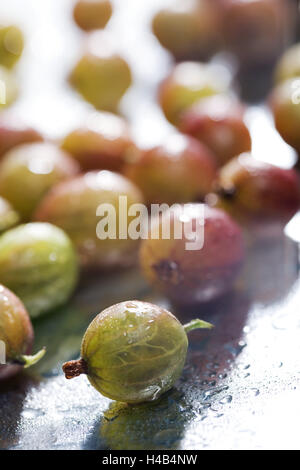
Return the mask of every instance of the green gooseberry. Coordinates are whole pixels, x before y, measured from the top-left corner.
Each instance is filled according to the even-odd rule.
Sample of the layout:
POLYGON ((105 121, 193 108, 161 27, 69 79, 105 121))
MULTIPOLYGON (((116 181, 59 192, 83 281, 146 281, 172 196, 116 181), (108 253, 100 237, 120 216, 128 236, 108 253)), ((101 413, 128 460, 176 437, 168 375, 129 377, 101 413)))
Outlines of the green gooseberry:
POLYGON ((188 345, 187 332, 197 328, 211 328, 212 324, 199 320, 195 320, 183 327, 172 313, 154 304, 135 300, 123 302, 112 306, 99 313, 89 326, 83 338, 81 349, 81 360, 67 362, 62 366, 67 380, 85 373, 91 384, 103 395, 118 401, 130 403, 138 403, 155 400, 165 392, 172 388, 174 384, 180 376, 185 363, 188 345))
POLYGON ((22 367, 27 368, 39 361, 45 355, 45 348, 34 355, 30 356, 33 346, 34 334, 31 322, 27 312, 22 302, 8 289, 0 284, 0 339, 2 351, 5 352, 5 364, 0 364, 0 381, 11 377, 21 371, 22 367))
POLYGON ((32 318, 39 316, 65 303, 73 292, 77 281, 78 273, 77 258, 71 242, 67 235, 59 228, 47 223, 28 223, 9 230, 0 237, 0 281, 20 297, 32 318))
MULTIPOLYGON (((121 197, 126 198, 128 207, 134 204, 139 204, 143 202, 143 198, 139 189, 124 176, 107 170, 101 171, 92 171, 78 176, 70 180, 59 183, 43 198, 34 215, 34 220, 51 223, 65 230, 76 248, 83 269, 101 269, 106 270, 131 266, 136 262, 139 240, 128 237, 121 238, 116 236, 106 238, 98 236, 98 225, 99 221, 98 208, 104 204, 109 204, 116 213, 116 235, 120 228, 119 220, 122 209, 120 202, 121 197)), ((129 216, 125 224, 127 231, 134 217, 129 216)))
POLYGON ((158 95, 158 100, 163 112, 168 120, 173 124, 177 126, 179 125, 182 113, 194 104, 205 98, 229 92, 232 77, 230 71, 225 67, 221 65, 213 63, 202 63, 190 61, 186 61, 176 65, 168 76, 163 81, 159 86, 158 95))
POLYGON ((39 203, 51 188, 61 181, 74 177, 79 172, 79 165, 66 153, 53 144, 44 142, 35 142, 19 145, 9 150, 2 158, 0 165, 0 195, 8 200, 19 213, 23 221, 29 221, 34 211, 39 203))
POLYGON ((104 28, 111 17, 113 9, 112 5, 110 0, 77 0, 74 7, 73 12, 73 16, 76 23, 82 30, 87 31, 91 31, 96 29, 100 29, 104 28))
POLYGON ((0 26, 0 64, 8 68, 12 68, 16 63, 19 59, 23 51, 24 45, 24 40, 22 32, 17 26, 12 25, 8 26, 0 26))
POLYGON ((16 225, 19 221, 19 216, 18 214, 6 199, 5 199, 0 196, 0 233, 4 232, 6 230, 11 228, 16 225))
POLYGON ((119 53, 109 34, 103 31, 97 31, 89 34, 83 54, 70 73, 69 80, 72 87, 88 102, 99 110, 117 112, 120 100, 132 83, 132 76, 130 67, 126 60, 119 53))

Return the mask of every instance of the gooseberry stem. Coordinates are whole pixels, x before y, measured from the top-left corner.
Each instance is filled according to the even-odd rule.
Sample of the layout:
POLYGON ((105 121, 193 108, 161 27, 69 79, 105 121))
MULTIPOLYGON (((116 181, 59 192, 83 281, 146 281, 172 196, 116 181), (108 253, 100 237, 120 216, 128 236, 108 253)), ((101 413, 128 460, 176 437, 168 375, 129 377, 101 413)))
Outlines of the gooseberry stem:
POLYGON ((88 368, 87 364, 85 360, 81 358, 82 359, 76 360, 74 360, 64 363, 62 367, 64 373, 66 378, 69 379, 79 376, 82 374, 88 374, 88 368))
POLYGON ((44 348, 34 355, 21 355, 16 358, 15 357, 14 363, 22 365, 24 368, 28 368, 40 361, 45 354, 46 350, 45 346, 44 348))
POLYGON ((183 327, 186 333, 187 333, 196 329, 211 329, 215 326, 210 323, 199 319, 195 319, 190 322, 184 325, 183 327))

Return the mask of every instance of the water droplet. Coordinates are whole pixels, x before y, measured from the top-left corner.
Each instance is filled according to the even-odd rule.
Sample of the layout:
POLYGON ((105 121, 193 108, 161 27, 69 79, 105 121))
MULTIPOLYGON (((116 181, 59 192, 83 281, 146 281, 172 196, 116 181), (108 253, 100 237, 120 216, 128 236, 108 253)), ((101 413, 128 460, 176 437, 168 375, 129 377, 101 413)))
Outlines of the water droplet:
POLYGON ((138 306, 136 303, 132 302, 127 302, 126 304, 126 308, 130 310, 131 309, 135 310, 136 308, 137 310, 138 306))
POLYGON ((200 409, 202 410, 207 409, 211 407, 211 403, 201 403, 201 405, 200 409))
POLYGON ((222 399, 221 399, 219 403, 222 404, 224 404, 231 403, 233 398, 231 395, 229 395, 227 396, 222 399))
POLYGON ((205 391, 204 396, 204 400, 206 400, 210 398, 219 393, 228 389, 228 386, 224 386, 222 387, 217 387, 213 389, 205 391))
POLYGON ((222 375, 222 373, 218 375, 219 380, 220 379, 223 379, 227 377, 227 373, 223 373, 222 375))
MULTIPOLYGON (((234 357, 238 356, 241 352, 246 346, 247 345, 244 341, 240 341, 237 346, 235 346, 231 344, 227 344, 224 348, 231 353, 234 357)), ((230 358, 226 361, 229 363, 233 362, 232 361, 230 358)))
MULTIPOLYGON (((159 394, 161 390, 161 387, 157 386, 152 386, 154 387, 149 387, 149 389, 154 389, 150 391, 153 393, 152 398, 151 400, 154 401, 157 399, 159 394)), ((163 387, 163 384, 162 385, 163 387)))
POLYGON ((35 419, 44 415, 45 414, 43 410, 39 409, 29 408, 25 409, 24 409, 22 413, 23 418, 28 419, 35 419))
POLYGON ((282 315, 279 316, 273 320, 272 325, 274 329, 279 330, 286 330, 288 326, 286 316, 282 315))

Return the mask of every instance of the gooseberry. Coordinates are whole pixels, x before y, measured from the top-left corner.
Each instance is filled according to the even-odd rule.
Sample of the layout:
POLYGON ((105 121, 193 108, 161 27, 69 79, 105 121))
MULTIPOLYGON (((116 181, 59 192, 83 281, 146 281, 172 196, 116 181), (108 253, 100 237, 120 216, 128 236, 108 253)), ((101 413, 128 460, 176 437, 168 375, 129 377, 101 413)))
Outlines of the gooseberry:
POLYGON ((32 128, 26 125, 14 117, 4 117, 6 118, 1 117, 0 122, 0 157, 13 148, 19 145, 32 142, 41 141, 44 139, 39 132, 32 128))
POLYGON ((130 403, 137 403, 156 400, 160 395, 172 388, 175 382, 179 379, 185 362, 188 345, 187 332, 197 328, 211 328, 212 324, 199 320, 195 320, 183 327, 172 313, 156 305, 145 302, 133 300, 120 303, 112 306, 99 313, 89 326, 83 338, 81 349, 81 359, 64 363, 63 368, 67 380, 85 373, 91 384, 103 395, 118 401, 130 403))
POLYGON ((220 29, 218 9, 210 0, 185 0, 184 2, 178 1, 174 4, 157 12, 152 21, 152 28, 155 35, 163 47, 170 51, 177 60, 203 60, 209 58, 218 48, 220 44, 220 29))
POLYGON ((208 207, 202 204, 188 204, 184 206, 177 205, 163 212, 161 216, 152 220, 151 231, 147 239, 142 241, 140 252, 140 261, 143 272, 147 280, 175 304, 181 307, 188 307, 212 300, 230 290, 239 272, 244 260, 244 244, 241 230, 226 212, 208 207))
POLYGON ((206 64, 194 62, 182 62, 174 67, 173 71, 169 75, 161 84, 159 90, 159 102, 166 117, 172 124, 178 124, 182 112, 199 100, 203 98, 225 92, 229 89, 231 78, 229 71, 223 66, 215 64, 206 64))
POLYGON ((0 364, 0 380, 7 379, 19 372, 23 367, 27 368, 39 361, 45 353, 45 349, 43 349, 33 356, 30 356, 33 344, 34 334, 31 322, 27 312, 23 304, 18 297, 5 287, 0 284, 0 341, 3 348, 3 353, 5 353, 5 364, 0 364))
POLYGON ((112 14, 112 3, 108 0, 78 0, 74 7, 73 13, 74 19, 78 26, 82 29, 86 31, 97 29, 101 29, 105 27, 110 18, 112 14))
POLYGON ((86 48, 82 56, 71 71, 70 80, 71 85, 81 94, 84 99, 99 109, 107 111, 116 112, 121 99, 131 84, 132 80, 130 67, 124 58, 118 53, 111 40, 103 31, 91 33, 88 39, 86 48))
POLYGON ((126 218, 128 212, 121 213, 124 207, 120 203, 120 198, 126 199, 126 207, 143 202, 143 197, 139 189, 125 177, 119 174, 105 170, 90 172, 58 185, 46 196, 37 209, 34 219, 52 223, 62 228, 69 235, 75 246, 79 255, 82 266, 89 268, 110 268, 130 265, 135 261, 138 247, 138 240, 130 238, 127 234, 128 226, 133 217, 126 218), (105 233, 98 229, 98 224, 109 224, 109 220, 105 221, 107 205, 109 205, 112 224, 111 226, 102 227, 105 233), (119 220, 124 216, 125 237, 119 238, 119 220))
POLYGON ((178 202, 182 203, 203 200, 206 194, 212 190, 214 181, 217 177, 217 168, 214 157, 208 149, 202 144, 194 139, 178 134, 168 138, 164 144, 153 148, 143 152, 140 158, 126 166, 124 172, 142 191, 148 204, 155 203, 163 203, 172 204, 178 202))
POLYGON ((300 206, 300 192, 299 179, 297 173, 292 169, 283 169, 278 167, 255 159, 249 154, 244 154, 232 160, 221 169, 219 176, 218 190, 219 198, 218 206, 226 210, 236 219, 243 224, 249 225, 276 221, 282 224, 287 223, 298 210, 300 206))
POLYGON ((244 121, 244 106, 238 101, 226 95, 218 95, 201 100, 186 111, 182 116, 179 127, 181 131, 196 138, 210 149, 216 158, 220 167, 232 158, 244 152, 251 150, 251 139, 249 131, 244 121))
POLYGON ((12 68, 19 59, 23 51, 24 44, 23 33, 17 26, 11 25, 9 26, 0 26, 0 64, 8 68, 12 68))
POLYGON ((70 132, 63 140, 61 144, 61 148, 69 153, 77 160, 84 171, 96 169, 105 169, 115 171, 121 171, 131 150, 135 147, 130 135, 129 126, 123 118, 108 112, 94 112, 87 120, 87 122, 80 127, 70 132))
POLYGON ((289 79, 300 77, 300 42, 287 49, 278 62, 275 72, 275 78, 277 82, 282 82, 289 79))
POLYGON ((76 284, 78 275, 77 260, 71 241, 61 229, 50 224, 44 223, 28 223, 6 231, 0 238, 0 281, 17 295, 25 305, 31 317, 37 317, 65 303, 73 292, 76 284))
POLYGON ((290 2, 283 0, 219 0, 219 4, 223 18, 222 21, 223 26, 222 30, 224 38, 225 47, 237 56, 242 66, 258 66, 272 63, 278 56, 293 37, 295 30, 295 21, 297 12, 290 2))
POLYGON ((33 143, 29 144, 24 144, 14 148, 4 155, 0 163, 0 195, 7 199, 19 213, 24 221, 29 220, 38 203, 49 190, 53 186, 58 182, 76 175, 79 171, 79 165, 67 154, 54 145, 47 143, 33 143))
POLYGON ((299 130, 300 114, 300 96, 299 92, 300 86, 300 77, 292 79, 286 80, 275 87, 271 94, 269 102, 274 118, 276 128, 284 140, 290 145, 296 149, 299 154, 300 152, 300 134, 299 130))

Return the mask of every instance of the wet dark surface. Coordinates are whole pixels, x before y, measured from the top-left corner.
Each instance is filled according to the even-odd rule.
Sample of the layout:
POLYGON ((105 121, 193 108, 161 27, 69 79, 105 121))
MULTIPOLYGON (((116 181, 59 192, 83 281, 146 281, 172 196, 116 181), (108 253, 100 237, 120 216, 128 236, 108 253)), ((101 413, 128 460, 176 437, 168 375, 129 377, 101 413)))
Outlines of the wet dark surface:
MULTIPOLYGON (((92 317, 104 308, 118 301, 137 298, 160 303, 169 308, 173 308, 148 289, 139 273, 135 271, 85 278, 75 297, 69 305, 35 323, 36 340, 35 349, 47 345, 47 354, 43 361, 32 369, 8 383, 0 385, 0 449, 231 449, 300 448, 299 399, 300 375, 300 284, 298 270, 299 259, 298 244, 291 239, 299 239, 299 222, 296 218, 285 236, 278 230, 263 230, 267 237, 258 242, 248 241, 247 263, 233 291, 213 303, 205 304, 191 312, 175 311, 182 323, 198 316, 215 324, 214 331, 195 331, 190 334, 190 348, 184 372, 176 387, 157 402, 136 406, 129 406, 110 401, 95 391, 84 376, 68 381, 62 375, 61 366, 63 362, 78 357, 82 336, 92 317)), ((34 100, 30 117, 32 125, 40 122, 42 130, 56 136, 91 108, 76 97, 76 108, 71 106, 75 100, 70 91, 64 103, 59 99, 64 91, 63 73, 56 73, 57 88, 54 102, 47 72, 55 63, 58 69, 68 66, 69 59, 61 50, 56 58, 55 42, 48 41, 49 59, 47 63, 29 47, 26 58, 33 64, 28 74, 24 94, 16 110, 26 117, 29 102, 34 100), (38 94, 42 91, 33 74, 39 66, 39 80, 47 90, 48 102, 38 94), (59 123, 53 114, 54 110, 59 116, 59 123), (38 115, 48 117, 41 121, 38 115)), ((147 57, 145 69, 139 64, 135 67, 136 86, 125 103, 137 137, 146 144, 159 142, 170 129, 161 119, 160 111, 152 105, 155 85, 168 69, 170 60, 149 35, 144 40, 145 47, 140 46, 134 35, 127 34, 125 43, 136 44, 136 55, 130 50, 129 59, 147 57), (150 133, 147 125, 151 122, 150 133)), ((258 157, 287 167, 294 159, 293 153, 275 134, 264 109, 251 108, 248 119, 255 142, 254 149, 258 157)), ((62 25, 67 25, 63 35, 66 46, 79 43, 79 32, 67 32, 71 22, 64 23, 59 16, 66 7, 52 8, 53 0, 42 0, 45 17, 41 17, 41 28, 45 28, 45 35, 38 31, 43 39, 55 27, 60 35, 62 25)), ((136 34, 140 34, 148 17, 142 14, 141 2, 130 0, 136 11, 126 27, 141 18, 136 34)), ((112 28, 115 32, 122 23, 121 14, 115 18, 112 28)), ((12 12, 17 13, 19 0, 11 0, 12 12)), ((35 2, 31 1, 28 8, 28 17, 35 2)), ((118 32, 120 37, 125 34, 122 28, 118 32)), ((41 39, 36 46, 44 45, 41 39)))
POLYGON ((0 388, 0 402, 1 448, 26 449, 121 449, 280 448, 299 447, 299 425, 297 416, 300 408, 298 399, 300 379, 299 357, 300 349, 299 339, 300 327, 299 313, 300 299, 300 286, 298 278, 298 245, 286 237, 269 240, 249 249, 248 262, 235 290, 216 302, 201 306, 194 312, 176 312, 183 323, 196 315, 211 322, 216 326, 212 332, 195 331, 190 334, 190 348, 187 362, 181 379, 175 388, 157 402, 138 406, 129 406, 110 401, 96 392, 83 376, 68 382, 62 375, 61 365, 64 361, 78 357, 80 340, 89 322, 88 312, 95 313, 112 303, 129 298, 145 299, 160 302, 144 285, 139 275, 133 271, 85 282, 69 307, 36 322, 36 348, 46 344, 49 350, 46 358, 32 370, 0 388))

